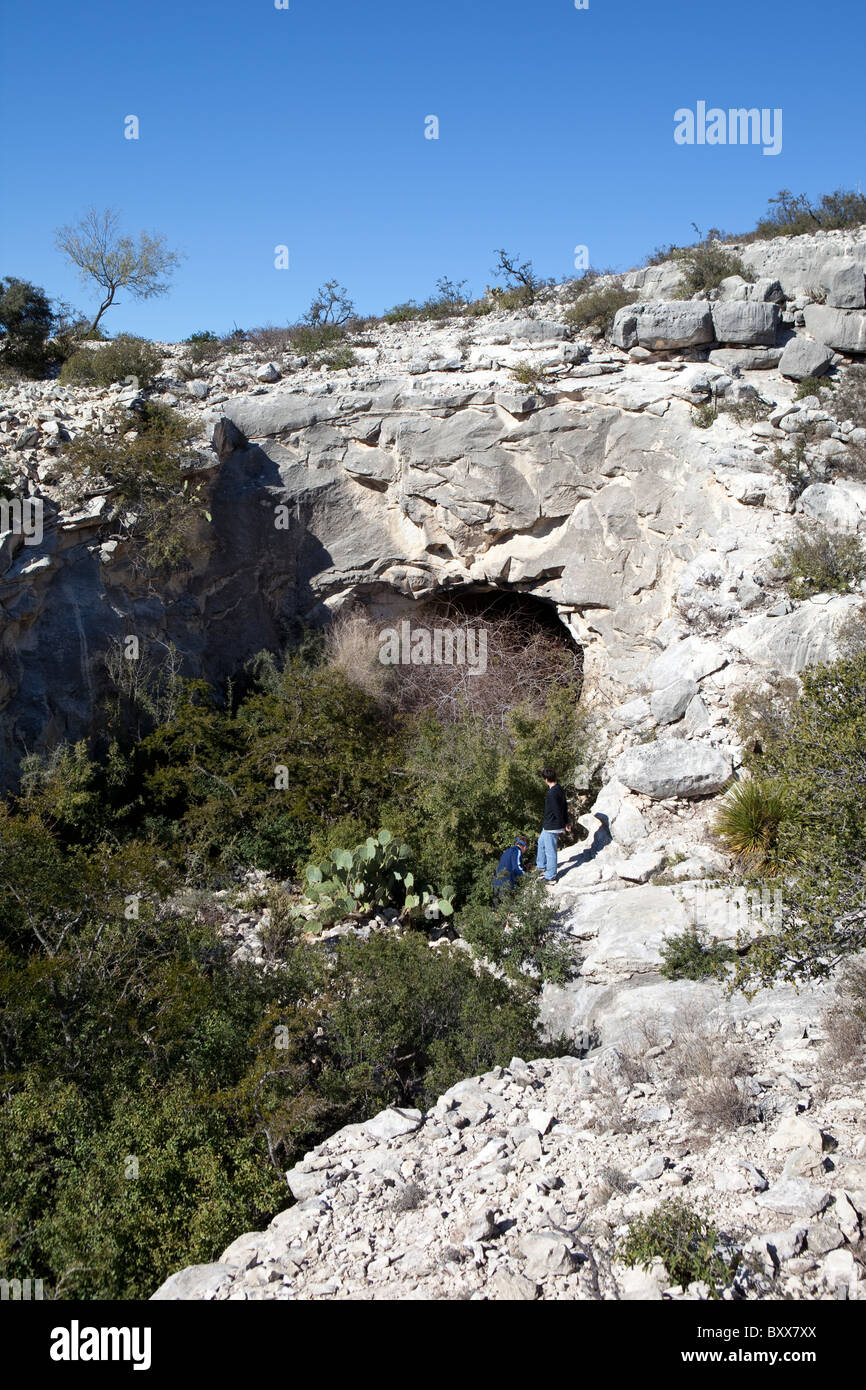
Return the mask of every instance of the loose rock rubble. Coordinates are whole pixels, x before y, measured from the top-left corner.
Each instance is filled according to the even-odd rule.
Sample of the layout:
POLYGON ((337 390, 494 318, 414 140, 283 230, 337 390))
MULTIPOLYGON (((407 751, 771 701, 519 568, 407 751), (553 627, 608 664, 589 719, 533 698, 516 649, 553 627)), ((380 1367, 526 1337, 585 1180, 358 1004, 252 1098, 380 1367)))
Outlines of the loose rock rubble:
POLYGON ((753 1100, 758 1119, 741 1127, 704 1132, 677 1091, 676 1040, 663 1030, 645 1058, 624 1051, 646 1079, 629 1081, 618 1068, 614 1048, 586 1057, 511 1063, 455 1085, 428 1111, 389 1109, 364 1124, 346 1126, 311 1152, 286 1177, 296 1203, 277 1215, 265 1231, 239 1236, 214 1264, 191 1267, 168 1278, 154 1299, 704 1299, 711 1291, 702 1283, 672 1287, 659 1259, 647 1269, 626 1267, 617 1254, 630 1222, 675 1195, 711 1215, 738 1267, 724 1298, 866 1298, 861 1221, 866 1213, 866 1088, 860 1083, 822 1093, 818 1083, 820 1034, 801 1024, 798 1040, 773 1018, 729 1026, 732 1043, 761 1058, 760 1071, 742 1076, 742 1091, 753 1100))

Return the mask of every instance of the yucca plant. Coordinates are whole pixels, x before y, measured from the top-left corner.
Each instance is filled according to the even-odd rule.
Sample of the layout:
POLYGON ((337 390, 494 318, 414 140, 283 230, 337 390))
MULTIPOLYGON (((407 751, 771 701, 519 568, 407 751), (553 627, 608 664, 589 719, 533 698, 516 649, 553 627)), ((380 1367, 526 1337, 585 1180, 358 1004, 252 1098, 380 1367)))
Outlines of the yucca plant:
POLYGON ((773 869, 778 830, 785 813, 785 800, 782 790, 772 782, 758 778, 749 778, 735 784, 723 798, 715 824, 716 833, 721 841, 745 868, 767 872, 773 869))

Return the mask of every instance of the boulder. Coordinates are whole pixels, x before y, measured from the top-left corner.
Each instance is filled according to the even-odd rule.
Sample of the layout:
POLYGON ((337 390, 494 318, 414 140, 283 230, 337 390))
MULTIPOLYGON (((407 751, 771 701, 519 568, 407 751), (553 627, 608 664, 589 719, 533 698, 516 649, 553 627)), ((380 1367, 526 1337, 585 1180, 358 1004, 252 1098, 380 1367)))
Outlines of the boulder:
POLYGON ((713 348, 708 354, 708 362, 728 372, 737 367, 740 371, 763 370, 770 369, 778 365, 783 355, 783 349, 779 347, 769 347, 754 346, 750 347, 713 348))
POLYGON ((862 309, 866 304, 866 279, 862 265, 850 258, 842 257, 834 257, 825 262, 820 273, 820 285, 826 291, 826 305, 840 309, 862 309))
POLYGON ((415 1109, 401 1109, 394 1107, 382 1111, 362 1125, 365 1132, 376 1139, 383 1140, 393 1139, 411 1132, 419 1128, 423 1122, 422 1111, 415 1109))
POLYGON ((780 312, 777 305, 770 303, 742 301, 719 301, 712 306, 712 319, 716 339, 721 343, 739 343, 753 345, 773 346, 780 321, 780 312))
POLYGON ((793 380, 800 381, 807 377, 824 375, 832 364, 834 353, 824 344, 798 335, 790 339, 783 350, 779 363, 779 373, 793 380))
POLYGON ((615 314, 610 335, 610 341, 615 345, 625 350, 629 350, 635 347, 638 342, 637 325, 641 310, 641 306, 634 304, 621 307, 615 314))
POLYGON ((224 1285, 229 1282, 236 1272, 235 1267, 215 1262, 190 1266, 170 1276, 151 1296, 151 1301, 160 1301, 210 1299, 224 1285))
POLYGON ((678 679, 690 679, 697 682, 726 665, 727 659, 725 652, 718 643, 693 636, 672 643, 649 667, 647 677, 654 691, 662 691, 678 679))
POLYGON ((561 341, 571 339, 571 330, 565 325, 554 321, 542 319, 526 319, 516 322, 512 330, 512 340, 520 340, 534 342, 561 341))
POLYGON ((690 677, 683 677, 673 682, 662 690, 655 692, 651 698, 650 706, 653 718, 660 725, 666 725, 678 721, 685 713, 691 701, 698 691, 697 682, 690 677))
POLYGON ((637 320, 637 341, 639 345, 655 351, 659 350, 685 348, 711 342, 714 337, 713 324, 709 306, 701 301, 652 301, 643 306, 637 320))
POLYGON ((620 756, 615 765, 615 776, 633 790, 657 800, 669 799, 674 797, 691 798, 714 794, 723 788, 732 775, 731 759, 715 749, 695 742, 671 739, 653 741, 628 750, 620 756))
POLYGON ((653 851, 647 850, 633 855, 628 859, 617 864, 616 869, 617 875, 626 881, 641 884, 646 883, 651 877, 662 869, 666 857, 664 851, 659 850, 653 851))
POLYGON ((764 1192, 757 1195, 755 1199, 758 1205, 773 1211, 807 1220, 816 1216, 830 1204, 831 1197, 829 1192, 805 1179, 792 1177, 781 1179, 774 1183, 764 1192))
POLYGON ((800 509, 810 518, 832 529, 855 530, 866 518, 866 487, 862 484, 830 484, 814 483, 805 489, 799 500, 800 509), (858 489, 862 494, 862 506, 858 497, 858 489))
POLYGON ((540 1231, 523 1236, 520 1240, 520 1249, 525 1260, 524 1273, 530 1280, 553 1275, 565 1275, 571 1273, 575 1266, 575 1261, 566 1238, 559 1231, 540 1231))
POLYGON ((848 354, 866 354, 866 312, 858 310, 848 310, 813 304, 804 309, 804 320, 807 331, 815 339, 836 351, 848 354))

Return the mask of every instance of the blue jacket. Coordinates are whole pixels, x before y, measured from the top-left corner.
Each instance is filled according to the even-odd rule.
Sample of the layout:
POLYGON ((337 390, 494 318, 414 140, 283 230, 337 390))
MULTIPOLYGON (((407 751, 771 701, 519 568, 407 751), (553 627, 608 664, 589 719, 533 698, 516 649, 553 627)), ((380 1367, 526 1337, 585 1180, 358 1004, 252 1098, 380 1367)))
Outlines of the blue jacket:
POLYGON ((516 885, 517 879, 525 874, 522 864, 520 847, 515 844, 504 851, 500 858, 494 878, 494 886, 502 888, 509 887, 513 889, 516 885))

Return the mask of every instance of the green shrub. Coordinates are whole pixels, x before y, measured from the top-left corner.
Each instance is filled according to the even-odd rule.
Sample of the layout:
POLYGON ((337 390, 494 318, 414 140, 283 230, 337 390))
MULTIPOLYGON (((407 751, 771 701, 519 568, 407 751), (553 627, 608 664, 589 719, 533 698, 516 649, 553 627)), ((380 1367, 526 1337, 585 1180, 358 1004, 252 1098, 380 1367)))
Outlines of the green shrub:
POLYGON ((42 376, 57 359, 49 339, 57 321, 51 302, 43 289, 14 277, 0 279, 0 371, 18 373, 28 376, 42 376))
POLYGON ((768 869, 773 865, 778 831, 785 812, 785 798, 780 788, 756 776, 738 782, 727 792, 720 805, 715 822, 716 833, 725 846, 743 865, 752 869, 768 869))
POLYGON ((324 366, 331 371, 348 370, 357 365, 359 360, 353 350, 347 345, 343 345, 332 351, 324 353, 318 360, 320 365, 324 366))
POLYGON ((208 330, 195 333, 184 340, 187 349, 183 361, 184 366, 189 372, 193 372, 205 365, 209 365, 217 359, 223 350, 223 344, 219 336, 208 330))
POLYGON ((737 952, 724 943, 709 940, 705 933, 690 927, 683 932, 665 938, 660 949, 662 964, 659 972, 666 978, 672 980, 685 979, 694 980, 723 977, 727 972, 728 966, 737 959, 737 952))
POLYGON ((672 1285, 688 1286, 691 1282, 702 1281, 709 1284, 711 1298, 719 1298, 723 1289, 729 1285, 737 1263, 736 1259, 722 1251, 720 1233, 708 1216, 690 1208, 681 1198, 670 1198, 647 1215, 638 1216, 631 1221, 627 1237, 620 1244, 617 1255, 628 1266, 640 1265, 647 1269, 656 1257, 662 1260, 672 1285))
POLYGON ((511 378, 518 384, 535 392, 542 393, 546 383, 544 371, 528 363, 520 363, 511 370, 511 378))
POLYGON ((821 525, 800 523, 793 537, 782 546, 774 558, 775 567, 788 573, 787 584, 792 597, 802 599, 820 593, 847 593, 866 576, 866 550, 856 534, 830 531, 821 525))
MULTIPOLYGON (((564 982, 573 964, 573 953, 555 926, 556 908, 543 884, 528 873, 513 892, 508 892, 500 903, 492 907, 483 902, 475 902, 467 906, 455 921, 459 933, 478 953, 513 978, 531 978, 539 990, 543 981, 564 982)), ((490 883, 494 872, 491 866, 490 883)))
POLYGON ((704 240, 692 247, 673 249, 673 259, 680 265, 683 276, 682 282, 675 292, 677 299, 688 299, 698 292, 717 288, 727 276, 737 275, 750 282, 754 281, 755 277, 738 256, 728 251, 715 239, 720 234, 713 228, 704 240))
POLYGON ((106 386, 133 377, 137 378, 140 390, 152 387, 162 368, 163 355, 155 345, 140 337, 124 334, 94 349, 82 348, 72 354, 64 363, 61 372, 61 381, 65 384, 99 386, 106 386))
POLYGON ((809 396, 820 396, 821 390, 832 390, 834 386, 834 380, 824 377, 809 376, 801 380, 798 384, 792 399, 796 401, 801 400, 809 396))
POLYGON ((201 521, 209 522, 204 483, 191 476, 186 464, 198 462, 194 444, 197 427, 169 408, 149 402, 136 412, 116 412, 113 418, 116 433, 110 434, 95 426, 80 432, 63 452, 67 473, 65 485, 69 505, 78 505, 97 485, 111 488, 115 522, 132 545, 134 554, 149 569, 186 563, 191 540, 201 521))
POLYGON ((446 277, 438 279, 436 286, 437 293, 428 297, 423 303, 419 304, 412 300, 394 306, 383 314, 384 321, 391 324, 409 321, 426 320, 439 320, 461 315, 467 307, 468 293, 466 289, 467 281, 454 282, 446 277))
POLYGON ((707 429, 711 427, 719 417, 719 410, 716 404, 705 403, 694 408, 692 414, 692 422, 698 428, 703 429, 707 429))
POLYGON ((635 291, 629 291, 616 284, 597 289, 593 289, 581 297, 565 315, 565 322, 579 328, 595 329, 602 337, 609 337, 615 316, 619 309, 636 302, 640 295, 635 291))
MULTIPOLYGON (((801 673, 802 690, 779 736, 769 739, 754 763, 757 775, 779 789, 784 812, 777 831, 776 859, 783 866, 781 923, 751 943, 748 953, 741 958, 739 973, 742 980, 767 984, 778 978, 794 980, 827 976, 836 962, 866 946, 866 799, 863 795, 866 740, 866 652, 862 651, 836 662, 807 669, 801 673)), ((769 878, 768 887, 779 886, 778 879, 769 878)))
POLYGON ((340 325, 329 323, 312 325, 308 324, 298 326, 292 330, 291 347, 297 355, 315 358, 319 355, 336 349, 345 339, 347 335, 346 329, 340 325))
MULTIPOLYGON (((264 943, 275 965, 267 972, 235 959, 218 934, 220 914, 200 901, 195 915, 181 907, 178 878, 161 849, 136 841, 110 845, 107 834, 85 848, 63 839, 94 832, 92 806, 67 798, 63 837, 52 825, 57 800, 44 781, 15 809, 0 807, 0 990, 5 1102, 0 1111, 0 1162, 5 1176, 0 1261, 5 1277, 43 1277, 56 1298, 146 1298, 168 1274, 190 1262, 210 1262, 241 1229, 260 1228, 285 1204, 284 1170, 326 1134, 392 1104, 428 1106, 442 1089, 517 1055, 553 1055, 538 1033, 536 1006, 528 991, 481 972, 458 950, 431 951, 423 934, 339 943, 333 956, 293 943, 284 895, 270 897, 272 932, 264 943)), ((73 779, 86 794, 92 789, 80 765, 73 779)))
POLYGON ((813 463, 809 455, 805 436, 800 434, 793 446, 786 449, 777 447, 771 457, 771 463, 779 472, 789 488, 793 499, 797 499, 807 487, 816 480, 813 463))
POLYGON ((866 220, 866 196, 859 190, 839 189, 823 196, 817 203, 805 194, 796 195, 786 189, 770 199, 768 213, 757 223, 754 231, 748 239, 767 239, 779 236, 795 236, 814 233, 818 229, 832 230, 862 225, 866 220))

